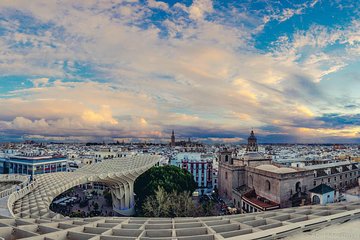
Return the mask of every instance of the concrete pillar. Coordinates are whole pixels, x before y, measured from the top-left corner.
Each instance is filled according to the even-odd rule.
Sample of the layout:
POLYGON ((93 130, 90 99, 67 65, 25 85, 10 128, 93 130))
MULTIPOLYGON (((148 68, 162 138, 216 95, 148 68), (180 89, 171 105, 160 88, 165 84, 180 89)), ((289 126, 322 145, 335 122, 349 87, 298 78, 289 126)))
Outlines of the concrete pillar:
POLYGON ((134 183, 132 180, 130 183, 129 181, 130 191, 130 208, 134 207, 135 206, 134 191, 134 183))
POLYGON ((118 207, 121 205, 120 199, 118 197, 117 199, 117 194, 119 194, 119 189, 113 188, 111 188, 112 200, 113 208, 117 208, 118 207), (115 192, 118 191, 118 193, 115 192))
POLYGON ((135 212, 134 208, 135 202, 133 194, 133 181, 129 182, 123 179, 119 180, 119 182, 116 188, 111 188, 112 192, 113 202, 113 210, 118 213, 122 215, 129 216, 133 215, 135 212))
POLYGON ((129 209, 130 205, 130 188, 128 182, 125 182, 124 185, 124 191, 125 195, 124 193, 125 207, 124 205, 125 209, 129 209))
POLYGON ((111 190, 112 195, 113 207, 115 209, 123 209, 125 205, 124 200, 124 195, 123 190, 121 185, 117 185, 116 187, 112 187, 111 190))
POLYGON ((120 209, 123 210, 125 209, 125 190, 124 185, 121 185, 120 187, 122 195, 121 200, 120 198, 121 206, 120 204, 120 209))

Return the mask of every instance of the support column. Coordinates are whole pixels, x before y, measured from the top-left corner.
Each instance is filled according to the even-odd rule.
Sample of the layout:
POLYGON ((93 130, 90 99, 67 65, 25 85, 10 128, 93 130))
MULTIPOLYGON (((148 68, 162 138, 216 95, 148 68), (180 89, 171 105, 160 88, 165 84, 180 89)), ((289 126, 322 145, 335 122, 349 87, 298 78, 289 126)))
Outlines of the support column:
POLYGON ((114 204, 113 206, 113 210, 118 213, 122 215, 129 216, 133 215, 135 212, 134 206, 133 187, 133 182, 129 182, 123 179, 121 179, 119 185, 119 189, 121 193, 122 194, 115 194, 117 198, 116 200, 118 205, 114 204))
POLYGON ((112 200, 112 204, 114 209, 121 205, 120 199, 116 196, 119 196, 120 194, 119 188, 110 188, 111 190, 112 200))
POLYGON ((127 182, 125 182, 124 185, 124 194, 125 192, 124 196, 125 204, 124 208, 127 209, 129 209, 130 205, 129 202, 130 204, 130 191, 129 186, 127 182))
POLYGON ((130 191, 130 208, 134 207, 135 206, 134 191, 134 183, 132 180, 130 183, 129 181, 130 191))
POLYGON ((122 194, 121 193, 120 204, 120 210, 126 209, 125 208, 125 194, 124 187, 122 184, 120 187, 121 190, 120 190, 122 194))

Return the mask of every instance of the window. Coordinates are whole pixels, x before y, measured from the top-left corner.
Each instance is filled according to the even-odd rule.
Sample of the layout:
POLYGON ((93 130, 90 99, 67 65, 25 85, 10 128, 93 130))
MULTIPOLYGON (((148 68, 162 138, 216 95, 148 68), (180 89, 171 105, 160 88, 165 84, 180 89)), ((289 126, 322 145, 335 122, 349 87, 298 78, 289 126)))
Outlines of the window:
POLYGON ((334 177, 334 181, 336 181, 336 177, 334 177))
POLYGON ((340 181, 342 179, 342 175, 340 175, 340 181))
POLYGON ((314 181, 314 186, 316 186, 316 181, 314 181))
POLYGON ((301 192, 301 183, 299 182, 297 182, 295 186, 295 192, 301 192))
POLYGON ((330 183, 330 178, 328 178, 328 183, 330 183))
POLYGON ((271 186, 269 181, 267 179, 265 182, 266 190, 269 191, 271 190, 271 186))
POLYGON ((229 178, 228 177, 228 175, 226 171, 225 173, 225 179, 229 178))

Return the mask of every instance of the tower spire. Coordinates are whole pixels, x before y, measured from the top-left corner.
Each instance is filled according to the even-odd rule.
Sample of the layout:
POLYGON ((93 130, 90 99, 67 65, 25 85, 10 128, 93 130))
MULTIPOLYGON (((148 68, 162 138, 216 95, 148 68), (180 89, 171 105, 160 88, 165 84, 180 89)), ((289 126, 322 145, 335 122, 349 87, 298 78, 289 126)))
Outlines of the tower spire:
POLYGON ((256 138, 253 130, 251 130, 250 136, 248 138, 248 142, 246 150, 246 152, 256 152, 258 151, 257 138, 256 138))
POLYGON ((175 137, 174 130, 172 130, 171 141, 170 145, 173 146, 175 146, 175 137))

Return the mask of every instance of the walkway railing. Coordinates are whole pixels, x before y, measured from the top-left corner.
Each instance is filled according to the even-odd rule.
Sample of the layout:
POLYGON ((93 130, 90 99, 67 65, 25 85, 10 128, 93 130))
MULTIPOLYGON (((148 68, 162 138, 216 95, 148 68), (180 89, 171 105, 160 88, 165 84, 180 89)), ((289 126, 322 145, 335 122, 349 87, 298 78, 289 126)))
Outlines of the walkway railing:
POLYGON ((15 217, 14 213, 13 212, 13 206, 16 201, 22 198, 26 195, 28 194, 36 188, 37 188, 38 184, 38 183, 35 178, 34 181, 25 187, 15 192, 14 192, 8 197, 7 206, 12 216, 15 217))
POLYGON ((8 196, 14 192, 23 188, 27 185, 29 184, 29 177, 24 175, 10 174, 1 174, 0 177, 0 182, 10 182, 14 181, 21 182, 20 184, 17 184, 0 192, 0 198, 3 198, 8 196))

